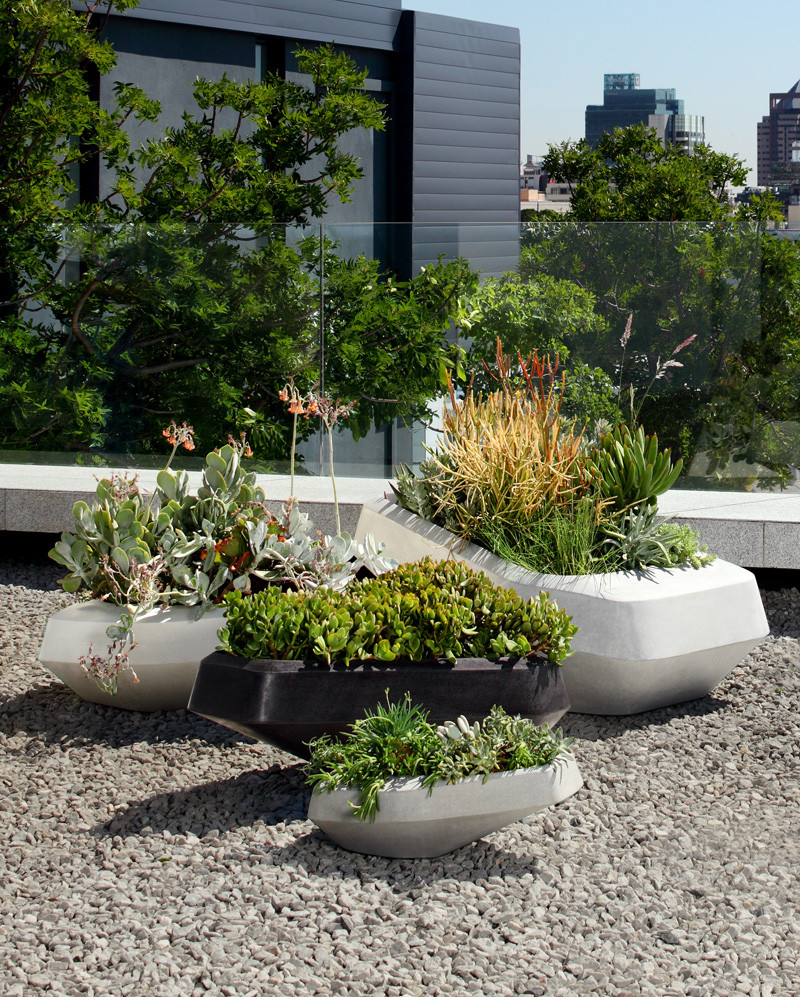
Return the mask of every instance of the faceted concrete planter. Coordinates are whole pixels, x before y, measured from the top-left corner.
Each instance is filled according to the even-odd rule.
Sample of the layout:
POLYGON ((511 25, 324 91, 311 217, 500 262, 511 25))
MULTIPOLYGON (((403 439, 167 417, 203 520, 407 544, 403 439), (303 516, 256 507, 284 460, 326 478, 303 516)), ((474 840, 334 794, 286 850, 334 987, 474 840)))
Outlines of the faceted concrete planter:
POLYGON ((134 623, 134 637, 137 645, 130 653, 130 661, 139 681, 134 683, 129 670, 121 672, 116 695, 105 694, 81 667, 78 659, 87 653, 90 643, 96 653, 104 653, 110 642, 105 630, 119 619, 120 607, 96 600, 67 607, 48 620, 39 655, 40 662, 84 700, 130 710, 151 711, 185 709, 201 659, 217 645, 217 632, 224 622, 224 609, 211 609, 199 620, 195 619, 196 607, 174 606, 148 612, 134 623))
POLYGON ((307 742, 324 733, 339 734, 367 711, 386 703, 387 689, 390 701, 399 702, 408 691, 412 701, 429 711, 429 721, 439 724, 463 714, 471 721, 483 719, 496 704, 508 713, 523 715, 538 724, 557 722, 569 708, 562 668, 545 661, 497 663, 481 659, 461 659, 454 666, 437 663, 364 663, 347 667, 292 661, 246 659, 216 651, 202 660, 189 703, 189 709, 213 721, 307 759, 307 742))
POLYGON ((494 583, 513 589, 526 598, 545 591, 572 616, 579 629, 572 641, 573 655, 564 661, 564 676, 572 711, 592 714, 627 715, 656 709, 703 697, 770 631, 753 574, 719 558, 704 568, 653 569, 582 576, 543 575, 512 565, 484 549, 461 540, 448 531, 422 519, 392 501, 381 499, 364 505, 355 536, 360 540, 368 532, 384 544, 385 554, 407 562, 427 555, 440 560, 451 556, 485 572, 494 583))
POLYGON ((444 854, 568 798, 582 786, 582 779, 574 759, 564 756, 547 765, 492 774, 485 783, 482 776, 473 776, 454 784, 436 783, 431 793, 423 787, 421 777, 400 778, 389 781, 379 795, 379 809, 374 822, 354 818, 351 804, 358 804, 358 793, 354 790, 315 791, 310 802, 308 815, 334 842, 347 850, 375 855, 407 858, 432 857, 444 854))

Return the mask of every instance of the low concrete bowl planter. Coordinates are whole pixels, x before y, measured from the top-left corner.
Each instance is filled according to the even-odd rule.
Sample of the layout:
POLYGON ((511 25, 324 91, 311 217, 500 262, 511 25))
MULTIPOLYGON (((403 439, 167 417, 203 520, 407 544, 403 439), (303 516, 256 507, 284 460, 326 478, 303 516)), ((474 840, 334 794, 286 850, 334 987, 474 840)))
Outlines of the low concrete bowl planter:
POLYGON ((461 659, 451 666, 443 663, 365 663, 346 667, 296 661, 247 659, 216 651, 202 660, 189 703, 190 711, 303 758, 308 758, 307 742, 323 733, 339 734, 368 710, 373 711, 380 702, 399 702, 408 692, 412 701, 428 711, 431 723, 440 724, 462 713, 471 723, 486 716, 493 705, 502 706, 507 713, 520 715, 538 724, 555 724, 569 708, 562 667, 545 661, 497 663, 481 659, 461 659))
POLYGON ((216 607, 197 620, 195 607, 175 606, 151 610, 137 619, 134 625, 135 646, 130 653, 130 664, 139 681, 134 683, 130 670, 120 673, 117 692, 113 695, 102 690, 80 665, 79 660, 93 644, 95 653, 103 653, 110 643, 105 629, 119 620, 120 607, 97 600, 71 605, 48 619, 38 659, 46 668, 84 700, 123 709, 149 711, 186 709, 200 661, 217 645, 217 632, 224 622, 224 610, 216 607))
POLYGON ((462 540, 386 498, 366 503, 361 512, 356 539, 370 532, 383 544, 386 555, 402 560, 414 560, 427 555, 439 560, 451 557, 485 573, 496 584, 510 588, 526 599, 544 590, 571 615, 579 629, 572 641, 572 654, 564 663, 564 677, 572 711, 601 715, 629 715, 674 705, 706 696, 770 631, 753 573, 719 558, 703 568, 652 569, 579 576, 542 575, 512 564, 485 549, 462 540))
POLYGON ((388 781, 379 794, 379 808, 374 821, 363 821, 353 816, 353 805, 358 804, 358 791, 346 788, 313 792, 309 807, 308 817, 338 845, 350 851, 397 858, 435 857, 449 852, 530 815, 564 801, 581 787, 582 779, 575 760, 563 755, 548 765, 492 774, 484 783, 484 776, 471 776, 452 785, 441 781, 435 784, 431 792, 423 786, 421 777, 398 778, 388 781))

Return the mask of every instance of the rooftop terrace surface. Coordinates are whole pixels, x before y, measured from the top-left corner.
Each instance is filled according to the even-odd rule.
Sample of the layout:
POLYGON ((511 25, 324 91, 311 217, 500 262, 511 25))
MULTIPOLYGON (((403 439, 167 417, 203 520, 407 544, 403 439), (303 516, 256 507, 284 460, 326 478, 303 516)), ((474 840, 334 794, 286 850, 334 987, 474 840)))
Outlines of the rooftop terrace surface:
POLYGON ((56 587, 57 567, 0 562, 0 808, 0 991, 7 997, 34 995, 275 995, 576 995, 788 995, 800 992, 800 921, 797 917, 797 870, 800 865, 800 593, 795 589, 764 594, 773 632, 711 695, 695 703, 629 718, 598 718, 569 714, 563 719, 586 783, 575 798, 437 860, 394 860, 354 855, 335 848, 305 817, 307 794, 297 760, 182 711, 171 714, 130 713, 84 703, 46 674, 35 658, 47 617, 67 598, 56 587))

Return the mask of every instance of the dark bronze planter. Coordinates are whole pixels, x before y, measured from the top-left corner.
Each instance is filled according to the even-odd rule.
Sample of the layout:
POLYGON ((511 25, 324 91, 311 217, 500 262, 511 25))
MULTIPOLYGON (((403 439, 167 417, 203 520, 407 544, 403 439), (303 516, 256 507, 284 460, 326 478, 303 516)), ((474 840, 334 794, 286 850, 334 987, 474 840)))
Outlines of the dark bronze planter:
POLYGON ((510 714, 519 714, 539 724, 557 722, 570 707, 560 666, 544 661, 491 662, 485 659, 461 659, 454 665, 439 662, 417 663, 364 663, 347 667, 292 661, 245 659, 216 651, 202 659, 188 707, 192 712, 307 759, 307 742, 323 733, 337 734, 380 703, 397 702, 408 692, 412 701, 428 711, 430 721, 439 724, 463 714, 470 722, 484 718, 495 704, 510 714))

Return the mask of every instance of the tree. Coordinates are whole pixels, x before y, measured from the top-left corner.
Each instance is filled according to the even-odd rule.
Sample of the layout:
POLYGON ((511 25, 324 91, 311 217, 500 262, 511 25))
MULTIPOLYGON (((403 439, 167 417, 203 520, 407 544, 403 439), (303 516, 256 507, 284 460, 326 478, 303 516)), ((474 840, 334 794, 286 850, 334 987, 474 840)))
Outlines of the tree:
MULTIPOLYGON (((347 390, 362 405, 352 424, 359 433, 370 419, 385 419, 389 411, 412 418, 421 411, 423 394, 436 393, 429 372, 456 365, 456 351, 443 345, 441 334, 458 311, 460 295, 472 278, 461 264, 439 265, 407 284, 396 284, 370 260, 329 262, 324 283, 320 263, 331 250, 312 239, 296 240, 287 227, 322 217, 331 197, 347 200, 362 171, 356 160, 339 149, 339 138, 353 128, 382 128, 382 108, 362 89, 366 73, 328 45, 296 52, 299 69, 312 79, 308 88, 272 75, 260 82, 196 81, 194 92, 197 108, 156 140, 134 149, 121 127, 113 144, 89 133, 110 180, 107 194, 98 204, 81 206, 61 233, 66 249, 82 261, 79 279, 47 286, 46 303, 58 321, 22 326, 20 344, 3 397, 7 442, 55 448, 101 444, 118 449, 146 448, 167 419, 189 419, 206 445, 241 422, 245 408, 255 413, 269 455, 282 456, 288 422, 277 392, 291 375, 304 391, 321 380, 320 326, 326 329, 326 387, 347 390), (370 393, 359 370, 383 373, 370 393), (58 403, 63 398, 81 399, 81 413, 58 403), (349 284, 349 311, 337 288, 349 284), (402 318, 391 306, 402 299, 402 318)), ((132 116, 157 122, 161 108, 136 87, 117 84, 114 123, 132 116)))
POLYGON ((571 215, 562 223, 529 224, 520 268, 523 276, 539 278, 541 272, 572 281, 596 296, 598 311, 608 320, 608 336, 582 340, 572 359, 603 368, 617 387, 618 406, 628 416, 632 392, 635 414, 666 443, 689 461, 703 439, 714 393, 729 376, 732 363, 746 345, 760 340, 759 314, 761 233, 750 217, 735 217, 728 201, 728 186, 745 182, 742 161, 701 146, 689 155, 672 146, 662 146, 654 131, 636 125, 604 136, 596 150, 581 142, 551 147, 545 167, 556 180, 570 183, 573 190, 571 215))
POLYGON ((554 181, 569 183, 572 218, 583 221, 682 221, 695 222, 723 220, 729 217, 728 193, 730 186, 745 185, 748 173, 741 158, 715 152, 705 145, 694 148, 690 154, 671 144, 663 144, 654 130, 641 124, 617 129, 602 136, 595 149, 584 140, 550 146, 542 167, 554 181))
MULTIPOLYGON (((60 223, 76 210, 68 207, 80 166, 93 148, 111 150, 120 141, 123 114, 103 111, 91 97, 89 82, 92 75, 106 73, 115 63, 115 53, 100 37, 110 5, 87 1, 79 11, 69 0, 11 0, 0 7, 0 334, 0 412, 7 427, 24 421, 23 407, 41 404, 41 369, 47 364, 49 323, 44 319, 51 289, 63 276, 64 265, 60 257, 60 223)), ((99 396, 78 386, 52 385, 52 395, 46 404, 81 436, 92 437, 92 411, 99 406, 99 396)), ((135 6, 137 0, 118 0, 114 5, 119 12, 135 6)))

